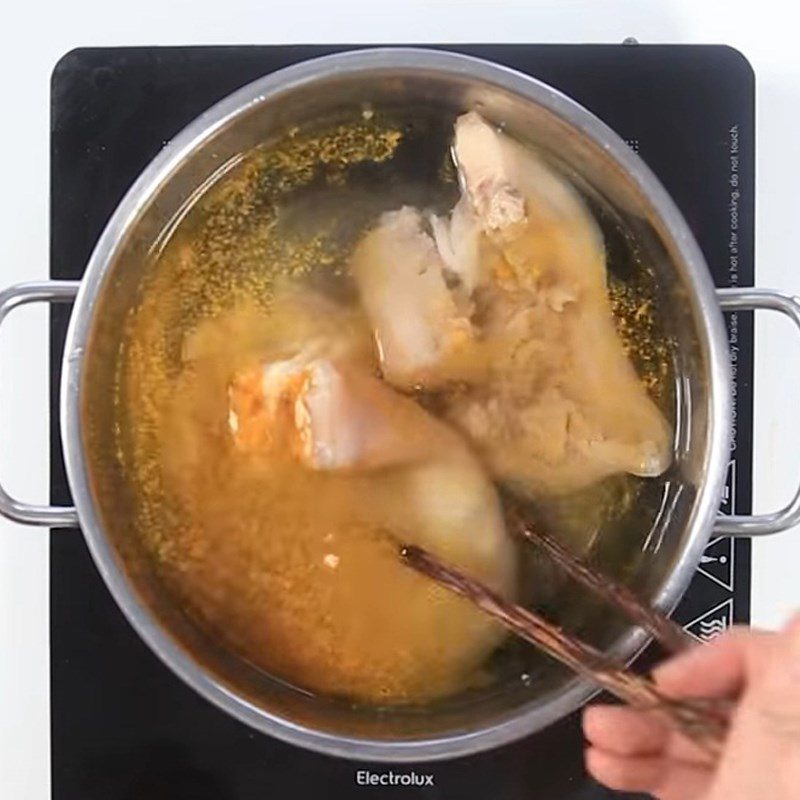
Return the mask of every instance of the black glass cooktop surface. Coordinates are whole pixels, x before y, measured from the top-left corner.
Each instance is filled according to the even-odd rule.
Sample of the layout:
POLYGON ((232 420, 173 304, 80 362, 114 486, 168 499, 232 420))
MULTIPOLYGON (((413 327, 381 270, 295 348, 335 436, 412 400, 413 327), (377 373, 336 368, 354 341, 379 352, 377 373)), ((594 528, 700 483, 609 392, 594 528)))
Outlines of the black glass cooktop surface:
MULTIPOLYGON (((214 800, 423 798, 457 800, 597 800, 619 796, 592 783, 582 770, 582 738, 577 714, 524 741, 491 752, 450 762, 401 766, 358 764, 313 754, 254 732, 198 697, 158 661, 130 628, 103 585, 78 530, 53 531, 51 552, 52 780, 54 800, 214 800)), ((477 45, 448 47, 503 63, 548 82, 582 103, 615 129, 655 171, 689 221, 719 286, 753 284, 754 77, 748 63, 734 50, 716 46, 477 45), (732 250, 732 205, 738 213, 738 241, 732 250)), ((80 279, 93 246, 114 207, 141 170, 180 129, 215 101, 259 76, 298 61, 345 48, 320 46, 258 46, 199 48, 80 49, 59 61, 52 78, 51 275, 58 278, 80 279)), ((749 621, 750 543, 721 538, 710 542, 677 617, 697 639, 709 639, 733 623, 749 621)), ((728 319, 731 338, 736 340, 737 428, 723 504, 724 512, 748 513, 751 499, 752 321, 749 314, 728 319)), ((69 310, 56 307, 52 313, 52 405, 56 410, 61 352, 69 310)), ((70 501, 59 446, 58 414, 52 413, 52 501, 70 501)))

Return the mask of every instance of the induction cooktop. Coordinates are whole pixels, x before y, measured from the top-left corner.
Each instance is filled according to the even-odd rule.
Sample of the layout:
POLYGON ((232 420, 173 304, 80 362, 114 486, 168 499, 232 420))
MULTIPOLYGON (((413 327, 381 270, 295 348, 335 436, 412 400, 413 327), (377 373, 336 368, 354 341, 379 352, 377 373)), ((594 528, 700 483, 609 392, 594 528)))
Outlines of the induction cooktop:
MULTIPOLYGON (((526 739, 490 752, 453 761, 414 765, 364 764, 313 754, 252 731, 200 698, 175 677, 136 636, 105 589, 78 530, 54 530, 51 541, 52 786, 54 800, 278 800, 283 798, 497 800, 596 800, 622 796, 596 786, 583 772, 579 714, 526 739)), ((744 57, 724 46, 650 46, 628 43, 620 45, 471 45, 446 48, 496 61, 541 79, 576 99, 615 129, 652 168, 682 210, 702 248, 717 286, 753 285, 754 75, 744 57), (731 154, 738 155, 738 255, 731 259, 731 154)), ((60 60, 52 76, 51 169, 51 276, 79 280, 94 244, 113 209, 142 169, 181 128, 219 99, 252 80, 300 60, 349 48, 324 46, 176 47, 172 48, 78 49, 60 60)), ((697 640, 710 640, 735 622, 748 623, 750 599, 750 542, 714 537, 675 616, 697 640)), ((738 342, 735 398, 738 423, 721 504, 723 513, 749 513, 751 501, 753 330, 750 313, 728 316, 729 332, 738 342)), ((60 505, 70 500, 60 451, 57 403, 61 355, 69 309, 53 307, 51 331, 51 496, 60 505)))

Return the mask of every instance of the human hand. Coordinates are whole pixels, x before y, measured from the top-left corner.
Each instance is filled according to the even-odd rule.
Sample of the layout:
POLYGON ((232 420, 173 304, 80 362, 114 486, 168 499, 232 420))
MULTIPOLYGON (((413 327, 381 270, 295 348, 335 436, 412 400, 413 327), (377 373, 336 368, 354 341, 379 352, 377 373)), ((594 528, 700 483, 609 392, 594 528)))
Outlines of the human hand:
POLYGON ((592 705, 584 712, 584 731, 589 744, 585 758, 588 772, 597 780, 612 789, 650 793, 660 800, 796 800, 800 797, 800 615, 779 633, 765 633, 742 628, 733 629, 710 643, 673 658, 655 670, 653 677, 661 690, 672 697, 718 698, 735 701, 730 729, 721 757, 716 761, 682 735, 667 726, 656 714, 619 706, 592 705))

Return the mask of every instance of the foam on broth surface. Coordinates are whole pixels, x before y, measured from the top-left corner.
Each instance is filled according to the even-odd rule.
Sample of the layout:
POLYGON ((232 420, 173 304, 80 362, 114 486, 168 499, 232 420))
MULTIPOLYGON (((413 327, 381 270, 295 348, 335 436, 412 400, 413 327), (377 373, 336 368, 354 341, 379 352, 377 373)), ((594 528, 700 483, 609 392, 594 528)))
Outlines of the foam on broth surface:
MULTIPOLYGON (((429 112, 386 116, 371 111, 354 119, 333 121, 312 131, 294 131, 241 157, 193 203, 155 252, 137 305, 128 319, 119 361, 117 400, 118 455, 136 501, 136 530, 167 586, 194 619, 252 664, 306 689, 373 703, 421 702, 493 680, 482 649, 469 646, 486 622, 469 606, 399 564, 393 540, 355 515, 367 487, 356 478, 312 472, 268 457, 245 457, 231 445, 228 388, 235 374, 263 358, 279 327, 294 323, 274 314, 275 291, 286 282, 312 288, 354 309, 347 321, 356 336, 370 338, 345 267, 354 245, 381 212, 409 204, 444 212, 458 195, 448 151, 452 119, 429 112)), ((586 550, 599 537, 644 537, 657 510, 657 500, 631 514, 640 495, 654 492, 647 481, 625 476, 537 508, 536 513, 575 549, 586 550)), ((659 335, 651 282, 644 268, 611 282, 612 302, 622 335, 653 396, 670 407, 669 349, 659 335)), ((546 600, 553 586, 537 562, 522 561, 521 598, 546 600)), ((441 398, 420 396, 417 401, 434 410, 441 398)))

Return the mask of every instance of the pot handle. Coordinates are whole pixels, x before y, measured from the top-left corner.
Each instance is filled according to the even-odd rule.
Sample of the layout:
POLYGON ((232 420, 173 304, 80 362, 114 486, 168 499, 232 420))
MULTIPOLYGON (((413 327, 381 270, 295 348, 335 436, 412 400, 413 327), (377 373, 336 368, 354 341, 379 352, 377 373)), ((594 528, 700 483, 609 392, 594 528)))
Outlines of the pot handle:
MULTIPOLYGON (((43 281, 18 284, 0 292, 0 326, 11 311, 20 306, 36 302, 59 302, 68 303, 73 302, 80 286, 79 281, 43 281)), ((59 507, 29 504, 15 499, 0 485, 0 515, 19 523, 55 527, 77 527, 78 521, 77 513, 75 507, 59 507)))
MULTIPOLYGON (((800 524, 800 485, 792 499, 784 508, 777 511, 758 515, 719 515, 714 526, 715 533, 733 536, 761 536, 779 532, 800 524)), ((747 310, 751 311, 760 309, 776 311, 788 317, 800 331, 800 300, 773 290, 750 288, 727 288, 717 290, 717 296, 723 311, 747 310)))

